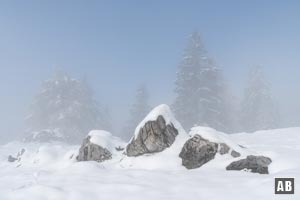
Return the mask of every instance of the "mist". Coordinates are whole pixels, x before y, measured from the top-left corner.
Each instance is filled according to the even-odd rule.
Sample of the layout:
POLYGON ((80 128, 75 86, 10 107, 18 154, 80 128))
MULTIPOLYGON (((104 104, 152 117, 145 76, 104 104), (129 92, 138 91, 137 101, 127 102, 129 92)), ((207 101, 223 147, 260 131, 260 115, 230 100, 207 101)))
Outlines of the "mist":
POLYGON ((259 200, 276 199, 276 195, 290 199, 300 199, 299 186, 296 182, 300 179, 300 96, 299 91, 300 77, 300 1, 248 0, 175 0, 171 1, 109 0, 39 0, 13 1, 0 1, 0 200, 47 200, 89 200, 102 199, 121 200, 186 199, 259 200))
POLYGON ((265 79, 269 84, 272 98, 280 116, 280 123, 276 128, 295 127, 300 125, 300 107, 298 90, 299 82, 299 55, 300 45, 298 37, 300 33, 298 5, 275 3, 270 1, 241 3, 235 1, 233 7, 224 3, 215 4, 202 1, 196 3, 183 5, 175 2, 171 9, 167 3, 150 2, 139 3, 134 1, 127 3, 91 2, 83 6, 81 2, 71 3, 67 1, 59 4, 38 2, 33 5, 22 3, 0 3, 0 9, 2 16, 0 20, 1 36, 0 56, 1 78, 0 121, 0 142, 4 143, 16 139, 23 139, 26 131, 25 119, 30 112, 30 106, 41 89, 43 82, 52 78, 57 68, 61 68, 73 79, 85 79, 93 91, 93 98, 103 106, 111 110, 112 133, 128 140, 124 129, 130 117, 130 110, 135 101, 138 88, 146 84, 149 95, 149 104, 151 108, 163 103, 172 105, 176 97, 175 90, 176 75, 190 36, 197 29, 208 55, 222 71, 224 79, 234 98, 236 110, 244 94, 251 68, 258 65, 263 66, 265 79), (130 8, 134 4, 138 9, 130 8))

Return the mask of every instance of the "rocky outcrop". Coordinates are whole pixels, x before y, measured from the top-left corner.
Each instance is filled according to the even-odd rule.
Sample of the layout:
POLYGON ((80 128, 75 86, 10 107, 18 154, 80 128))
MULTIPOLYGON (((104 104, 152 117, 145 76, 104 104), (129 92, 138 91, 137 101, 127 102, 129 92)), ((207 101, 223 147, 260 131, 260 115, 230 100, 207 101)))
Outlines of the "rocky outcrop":
POLYGON ((196 135, 190 139, 185 143, 179 156, 182 158, 182 165, 186 167, 188 169, 193 169, 198 168, 200 167, 214 158, 218 150, 218 144, 216 143, 211 142, 203 138, 199 135, 196 135))
POLYGON ((92 161, 103 162, 103 161, 112 159, 112 153, 107 149, 99 145, 95 144, 90 141, 91 137, 92 136, 88 136, 83 142, 81 147, 79 151, 79 155, 77 157, 77 161, 92 161))
POLYGON ((239 170, 237 171, 244 170, 249 170, 254 173, 267 174, 269 173, 268 168, 268 167, 272 162, 272 160, 270 158, 262 156, 255 156, 251 155, 249 156, 246 157, 248 158, 237 161, 236 161, 232 163, 228 166, 227 165, 226 170, 239 170))
POLYGON ((167 124, 165 118, 161 115, 159 115, 156 120, 151 121, 147 121, 140 129, 138 133, 131 141, 127 146, 126 149, 126 153, 128 157, 139 156, 145 154, 152 153, 161 152, 172 145, 174 143, 175 139, 178 134, 178 130, 174 127, 173 123, 171 123, 167 124))

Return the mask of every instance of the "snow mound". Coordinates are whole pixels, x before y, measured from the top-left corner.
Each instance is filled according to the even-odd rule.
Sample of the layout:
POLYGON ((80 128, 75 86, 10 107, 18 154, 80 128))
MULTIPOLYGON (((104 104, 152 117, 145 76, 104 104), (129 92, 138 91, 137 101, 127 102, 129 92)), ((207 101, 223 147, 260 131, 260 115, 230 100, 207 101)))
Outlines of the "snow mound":
POLYGON ((243 133, 233 134, 232 137, 241 144, 253 149, 261 155, 267 156, 272 159, 272 163, 269 167, 269 174, 277 174, 285 171, 290 172, 290 176, 294 176, 294 171, 299 170, 300 168, 300 157, 298 156, 300 152, 300 143, 299 145, 300 137, 300 127, 293 127, 291 128, 277 129, 271 130, 267 130, 259 131, 252 133, 243 133))
POLYGON ((35 142, 30 143, 16 142, 12 142, 0 147, 0 163, 5 163, 9 166, 13 166, 19 168, 42 168, 46 170, 53 169, 60 169, 68 166, 75 162, 75 156, 77 152, 78 146, 76 145, 71 145, 61 142, 41 143, 35 142), (14 156, 18 154, 22 149, 25 152, 21 155, 19 160, 12 163, 7 163, 7 156, 10 155, 14 156))
POLYGON ((116 151, 116 148, 122 147, 122 148, 126 146, 126 143, 122 141, 119 137, 113 136, 110 132, 103 130, 93 130, 87 135, 91 137, 90 140, 91 143, 95 144, 107 149, 108 150, 112 153, 112 152, 116 151))
MULTIPOLYGON (((0 199, 11 200, 23 200, 24 198, 32 200, 48 199, 63 200, 67 199, 78 200, 84 199, 91 200, 103 197, 102 199, 127 199, 134 200, 143 199, 147 200, 162 199, 180 200, 185 199, 216 199, 231 200, 235 199, 252 200, 264 200, 274 199, 274 177, 294 177, 296 181, 300 179, 300 133, 300 128, 294 128, 262 131, 249 134, 245 133, 226 135, 225 139, 221 133, 203 127, 197 128, 202 137, 216 141, 221 141, 228 139, 235 144, 240 144, 262 155, 272 158, 273 162, 270 166, 270 175, 262 175, 237 171, 226 171, 225 167, 233 160, 228 159, 230 155, 221 156, 217 154, 216 159, 195 170, 187 170, 181 166, 181 160, 178 156, 183 145, 189 137, 187 134, 180 133, 171 147, 160 153, 131 158, 121 155, 113 160, 101 163, 93 162, 77 162, 71 158, 74 153, 78 151, 79 146, 61 143, 26 143, 14 142, 4 145, 0 145, 0 199), (7 155, 15 155, 22 149, 26 150, 22 157, 20 163, 7 163, 7 155)), ((300 192, 292 196, 278 199, 300 199, 300 192)), ((298 186, 296 183, 296 191, 298 186)))
POLYGON ((149 121, 153 121, 157 120, 158 117, 161 116, 163 117, 166 123, 166 125, 173 124, 176 129, 177 129, 179 133, 182 132, 186 133, 185 132, 180 123, 176 120, 171 111, 168 105, 164 104, 161 104, 153 109, 140 123, 136 128, 135 131, 134 135, 134 139, 137 138, 138 135, 141 128, 149 121))

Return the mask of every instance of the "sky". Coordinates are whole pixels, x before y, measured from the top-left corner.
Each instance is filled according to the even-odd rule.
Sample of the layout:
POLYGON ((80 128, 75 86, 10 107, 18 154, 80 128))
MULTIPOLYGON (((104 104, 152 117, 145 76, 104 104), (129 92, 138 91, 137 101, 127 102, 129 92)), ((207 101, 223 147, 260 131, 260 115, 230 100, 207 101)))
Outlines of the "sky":
POLYGON ((111 107, 119 127, 121 122, 125 120, 129 107, 134 99, 136 87, 141 84, 146 84, 149 89, 152 105, 172 102, 177 66, 181 59, 189 35, 194 31, 199 31, 210 56, 215 59, 219 66, 223 69, 225 77, 235 94, 240 96, 245 85, 247 73, 252 65, 264 65, 267 78, 271 84, 275 100, 282 112, 285 120, 292 126, 300 125, 300 104, 298 91, 299 87, 300 63, 299 55, 300 49, 299 37, 300 33, 300 2, 295 0, 279 1, 264 0, 242 1, 227 0, 193 1, 189 0, 181 1, 139 1, 135 0, 119 1, 110 0, 104 1, 82 1, 30 0, 26 1, 8 0, 2 0, 0 4, 0 88, 1 95, 0 104, 0 140, 21 134, 24 118, 28 112, 29 105, 41 87, 41 83, 53 75, 55 67, 59 66, 76 78, 87 77, 95 93, 95 97, 103 104, 111 107))

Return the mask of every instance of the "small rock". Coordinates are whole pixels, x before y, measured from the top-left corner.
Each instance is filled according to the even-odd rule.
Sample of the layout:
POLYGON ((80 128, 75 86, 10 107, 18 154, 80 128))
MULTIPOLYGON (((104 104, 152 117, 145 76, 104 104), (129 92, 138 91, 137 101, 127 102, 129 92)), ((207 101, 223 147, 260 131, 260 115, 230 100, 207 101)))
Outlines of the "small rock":
POLYGON ((100 146, 96 144, 90 142, 90 136, 89 136, 85 139, 84 139, 83 143, 79 151, 79 155, 77 156, 77 160, 80 161, 92 161, 103 162, 103 161, 112 159, 112 154, 107 149, 100 146))
POLYGON ((234 150, 232 150, 231 155, 232 157, 236 158, 241 156, 242 155, 238 152, 234 150))
POLYGON ((230 147, 226 144, 225 143, 221 143, 220 145, 220 149, 219 152, 221 155, 228 154, 230 150, 230 147))
POLYGON ((18 159, 10 155, 8 157, 8 162, 14 162, 18 160, 18 159))
POLYGON ((124 149, 124 148, 120 146, 115 148, 117 152, 118 151, 123 151, 124 149))
POLYGON ((17 157, 21 157, 25 152, 25 149, 23 148, 18 152, 17 157))
POLYGON ((185 143, 179 156, 182 160, 182 165, 186 167, 188 169, 193 169, 198 168, 200 167, 214 158, 218 150, 218 144, 216 143, 211 142, 203 138, 199 135, 196 135, 190 139, 185 143))
POLYGON ((227 165, 226 170, 237 170, 239 171, 247 169, 254 173, 267 174, 269 173, 268 168, 268 167, 272 162, 272 160, 270 158, 262 156, 255 156, 252 155, 248 156, 246 157, 248 158, 237 161, 236 161, 232 163, 228 166, 227 165))

